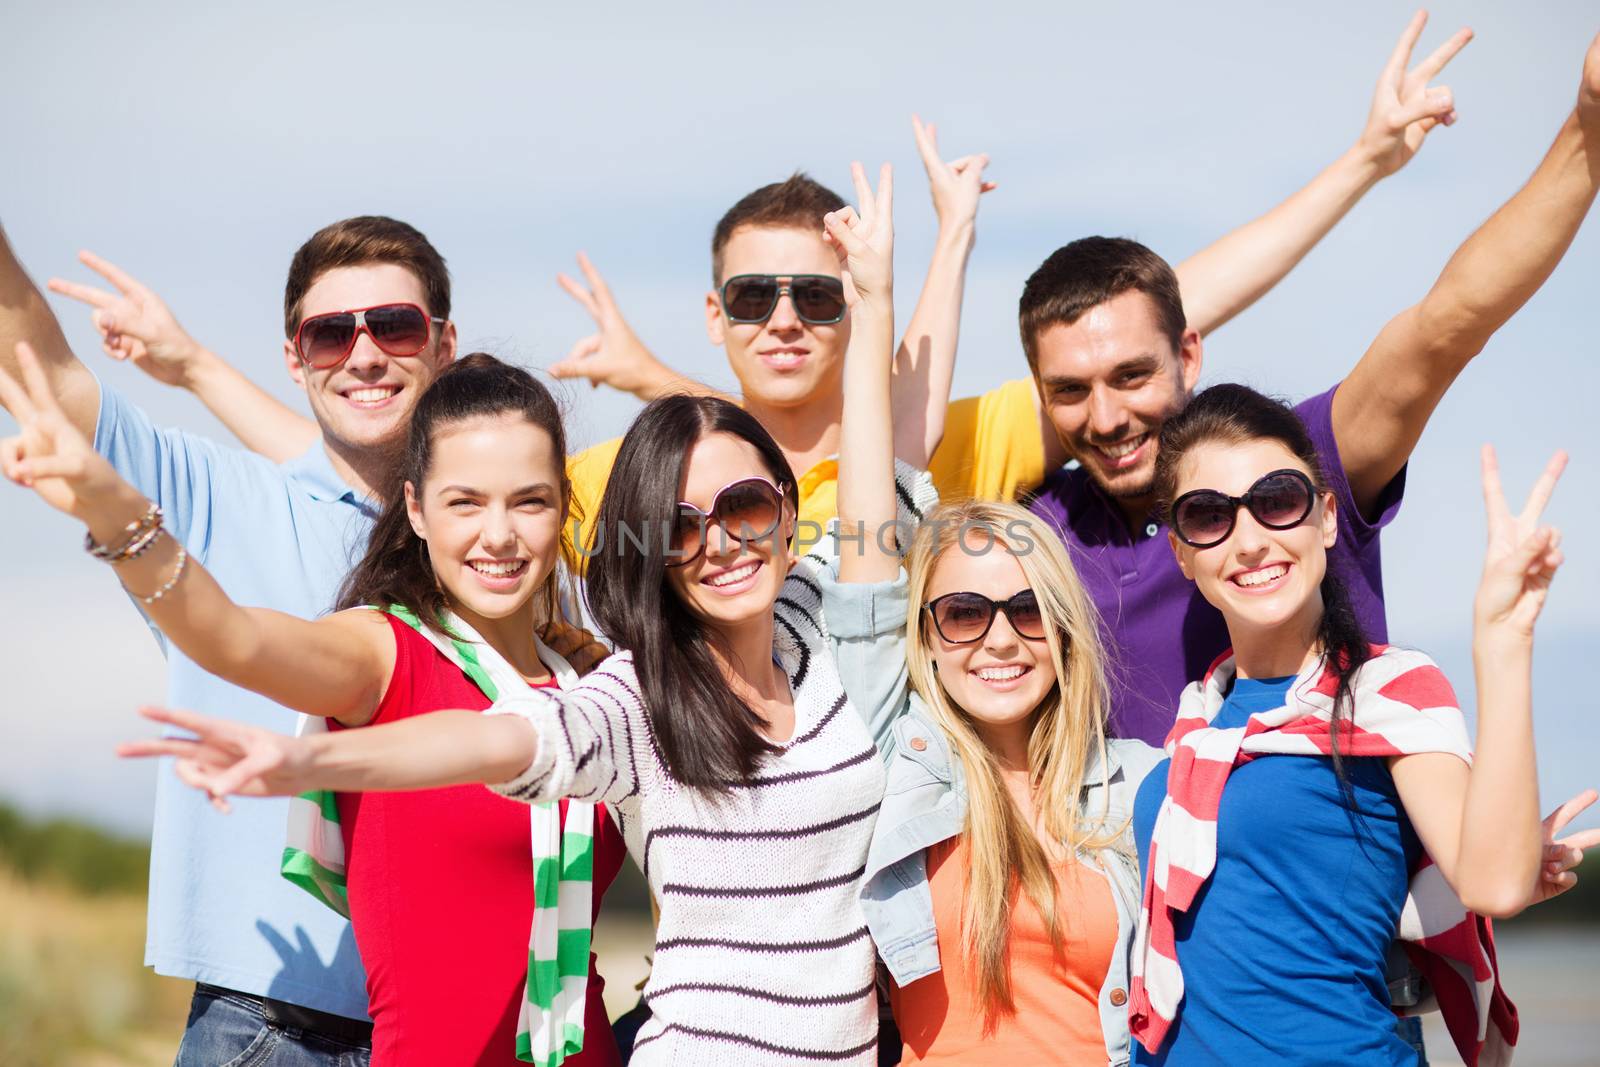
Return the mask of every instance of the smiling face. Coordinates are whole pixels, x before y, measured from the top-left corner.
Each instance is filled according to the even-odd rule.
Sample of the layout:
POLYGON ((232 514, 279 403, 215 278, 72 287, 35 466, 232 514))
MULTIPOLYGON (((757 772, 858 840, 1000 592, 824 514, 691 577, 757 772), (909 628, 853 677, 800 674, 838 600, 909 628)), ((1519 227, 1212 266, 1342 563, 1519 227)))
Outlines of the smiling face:
MULTIPOLYGON (((358 336, 349 357, 335 368, 319 370, 306 367, 295 352, 292 339, 285 342, 284 352, 290 376, 305 389, 312 411, 326 438, 347 448, 362 449, 386 446, 402 438, 420 394, 456 355, 455 324, 432 325, 427 346, 415 356, 397 357, 388 355, 363 331, 358 336)), ((413 303, 429 311, 422 282, 410 270, 390 262, 331 269, 317 277, 300 302, 301 322, 313 316, 392 303, 413 303)))
POLYGON ((502 619, 528 607, 557 564, 565 509, 561 491, 562 467, 549 433, 518 415, 508 414, 447 423, 434 432, 429 470, 420 487, 406 483, 407 510, 413 529, 425 541, 432 569, 454 607, 471 624, 477 619, 502 619))
POLYGON ((1065 447, 1109 494, 1137 505, 1151 503, 1158 433, 1165 421, 1182 410, 1198 379, 1202 355, 1200 338, 1192 329, 1185 332, 1176 350, 1162 326, 1153 300, 1141 291, 1129 290, 1089 310, 1070 324, 1056 323, 1041 330, 1036 339, 1038 385, 1051 422, 1065 447))
MULTIPOLYGON (((746 399, 759 408, 787 409, 814 402, 826 396, 841 394, 843 357, 849 338, 849 318, 832 325, 808 324, 797 316, 791 296, 783 295, 765 323, 733 323, 726 318, 719 290, 706 297, 707 330, 712 343, 724 346, 731 367, 746 399)), ((785 227, 737 227, 721 251, 722 274, 719 283, 742 274, 767 274, 785 278, 802 273, 840 278, 837 254, 823 241, 820 217, 814 231, 785 227)))
MULTIPOLYGON (((692 614, 714 628, 729 629, 771 611, 786 577, 790 563, 786 546, 794 524, 793 510, 786 501, 778 530, 774 535, 740 543, 737 530, 725 531, 716 521, 706 523, 704 551, 688 563, 667 568, 669 586, 692 614)), ((719 490, 731 483, 754 477, 776 482, 778 475, 767 467, 754 445, 732 434, 716 432, 700 437, 686 454, 678 499, 709 513, 719 490)))
MULTIPOLYGON (((922 637, 936 669, 938 679, 953 704, 968 716, 981 736, 1026 730, 1032 716, 1056 685, 1057 677, 1047 640, 1020 637, 1004 612, 997 612, 984 638, 963 645, 945 641, 924 611, 922 637)), ((928 579, 924 603, 953 592, 974 592, 998 602, 1031 588, 1020 563, 1004 545, 989 540, 986 534, 972 530, 963 545, 953 545, 940 554, 928 579)))
MULTIPOLYGON (((1292 641, 1314 631, 1322 613, 1321 585, 1327 569, 1327 551, 1337 539, 1337 512, 1331 492, 1319 492, 1308 517, 1296 527, 1278 531, 1261 525, 1245 507, 1238 509, 1231 534, 1219 544, 1198 550, 1168 533, 1182 573, 1197 584, 1204 598, 1223 614, 1236 646, 1245 634, 1277 633, 1292 641)), ((1195 489, 1214 489, 1230 496, 1242 496, 1262 475, 1288 468, 1312 474, 1303 462, 1281 442, 1271 439, 1258 439, 1242 443, 1206 442, 1193 447, 1180 463, 1173 499, 1195 489)))

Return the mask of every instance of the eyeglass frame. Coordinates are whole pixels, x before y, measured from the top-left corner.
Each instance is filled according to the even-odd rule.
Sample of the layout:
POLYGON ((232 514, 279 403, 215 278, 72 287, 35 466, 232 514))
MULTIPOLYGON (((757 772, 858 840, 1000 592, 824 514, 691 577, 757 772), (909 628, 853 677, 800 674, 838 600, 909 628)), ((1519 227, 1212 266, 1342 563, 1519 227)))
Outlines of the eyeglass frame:
POLYGON ((296 329, 292 344, 296 356, 306 368, 313 370, 331 370, 343 365, 350 357, 361 334, 365 333, 377 348, 390 358, 413 358, 426 348, 434 325, 441 326, 448 322, 447 318, 429 315, 427 309, 412 301, 387 301, 376 305, 355 309, 341 309, 303 317, 296 329), (366 312, 391 307, 411 307, 422 315, 428 327, 428 337, 415 352, 402 354, 391 352, 373 335, 366 322, 366 312), (355 328, 348 346, 339 360, 324 367, 312 364, 302 349, 301 340, 306 326, 316 320, 344 314, 355 315, 355 328))
POLYGON ((764 476, 754 475, 726 483, 714 493, 709 511, 703 510, 691 502, 679 500, 677 507, 680 516, 686 508, 699 517, 702 534, 698 548, 691 554, 681 555, 676 548, 667 547, 665 565, 669 567, 684 566, 704 555, 708 537, 703 533, 707 525, 715 516, 717 507, 724 492, 735 486, 751 482, 761 482, 773 491, 778 501, 778 516, 770 527, 749 537, 733 534, 733 539, 741 545, 758 542, 769 537, 782 526, 785 506, 789 503, 784 484, 776 483, 764 476))
POLYGON ((783 298, 788 295, 794 305, 796 318, 809 325, 835 325, 843 321, 849 309, 843 295, 843 279, 830 275, 807 273, 787 275, 780 274, 746 273, 733 276, 725 280, 719 290, 719 296, 723 312, 730 322, 736 324, 762 324, 769 321, 783 298), (839 285, 841 310, 837 317, 829 319, 811 319, 802 314, 793 299, 793 284, 798 279, 827 281, 839 285), (778 289, 771 306, 765 315, 759 318, 741 318, 733 315, 728 306, 728 287, 735 282, 751 278, 769 280, 777 285, 778 289), (785 285, 781 281, 784 277, 789 279, 789 284, 785 285))
MULTIPOLYGON (((937 597, 924 604, 921 610, 926 613, 937 635, 949 645, 969 645, 982 641, 991 629, 997 616, 1003 612, 1014 633, 1026 640, 1040 641, 1048 639, 1048 630, 1044 625, 1044 609, 1038 602, 1036 592, 1030 587, 1018 591, 1002 601, 993 599, 973 591, 958 590, 937 597), (946 636, 939 624, 935 608, 938 603, 957 596, 970 596, 988 604, 990 615, 981 632, 974 637, 964 640, 954 640, 946 636), (1037 636, 1023 633, 1014 623, 1011 607, 1022 596, 1033 596, 1041 621, 1042 632, 1037 636)), ((1069 643, 1070 637, 1062 633, 1063 646, 1069 643)))
POLYGON ((1305 523, 1315 508, 1319 491, 1310 477, 1303 471, 1292 468, 1281 468, 1267 473, 1254 480, 1242 495, 1234 496, 1213 489, 1201 488, 1184 493, 1174 501, 1168 513, 1168 525, 1178 540, 1192 548, 1203 549, 1215 547, 1227 541, 1237 528, 1239 508, 1243 507, 1250 512, 1252 519, 1264 528, 1277 531, 1293 529, 1305 523), (1251 505, 1253 495, 1262 482, 1281 475, 1288 475, 1302 484, 1307 493, 1307 503, 1301 514, 1292 522, 1280 525, 1267 522, 1260 517, 1251 505), (1231 506, 1229 525, 1223 534, 1214 541, 1196 542, 1185 536, 1177 522, 1178 511, 1184 502, 1198 495, 1212 495, 1226 500, 1231 506))

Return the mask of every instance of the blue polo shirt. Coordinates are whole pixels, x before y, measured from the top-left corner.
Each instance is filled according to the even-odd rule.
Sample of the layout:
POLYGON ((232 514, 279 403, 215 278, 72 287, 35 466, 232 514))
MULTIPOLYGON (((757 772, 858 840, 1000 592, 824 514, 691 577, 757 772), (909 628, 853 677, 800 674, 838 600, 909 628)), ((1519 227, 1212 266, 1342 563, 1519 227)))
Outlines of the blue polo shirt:
MULTIPOLYGON (((166 758, 159 766, 153 834, 145 963, 164 975, 199 981, 355 1018, 366 1019, 365 977, 348 922, 279 876, 288 801, 254 799, 236 803, 230 816, 214 811, 203 793, 180 782, 166 758)), ((182 431, 156 428, 144 413, 103 383, 94 446, 123 477, 163 508, 167 528, 238 603, 313 618, 330 610, 340 584, 363 550, 376 511, 335 473, 320 441, 304 455, 283 465, 182 431)), ((168 700, 172 704, 288 734, 296 727, 295 713, 203 671, 155 631, 168 660, 168 700)))

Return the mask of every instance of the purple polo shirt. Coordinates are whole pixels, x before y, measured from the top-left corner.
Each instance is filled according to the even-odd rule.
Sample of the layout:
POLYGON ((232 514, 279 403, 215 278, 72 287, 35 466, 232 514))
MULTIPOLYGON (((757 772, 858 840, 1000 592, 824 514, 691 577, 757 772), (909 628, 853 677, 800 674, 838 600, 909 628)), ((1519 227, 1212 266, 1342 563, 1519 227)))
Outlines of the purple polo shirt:
MULTIPOLYGON (((1165 523, 1155 516, 1131 534, 1122 511, 1085 470, 1075 467, 1060 470, 1045 481, 1030 505, 1033 512, 1048 520, 1069 548, 1074 564, 1101 616, 1108 657, 1112 734, 1161 745, 1171 727, 1180 692, 1230 646, 1224 619, 1181 574, 1169 543, 1165 523)), ((1375 522, 1366 520, 1355 507, 1333 434, 1330 406, 1337 386, 1298 404, 1294 409, 1305 424, 1338 504, 1339 536, 1328 558, 1345 580, 1355 610, 1370 640, 1386 642, 1379 532, 1397 513, 1404 493, 1404 468, 1382 493, 1375 522)))

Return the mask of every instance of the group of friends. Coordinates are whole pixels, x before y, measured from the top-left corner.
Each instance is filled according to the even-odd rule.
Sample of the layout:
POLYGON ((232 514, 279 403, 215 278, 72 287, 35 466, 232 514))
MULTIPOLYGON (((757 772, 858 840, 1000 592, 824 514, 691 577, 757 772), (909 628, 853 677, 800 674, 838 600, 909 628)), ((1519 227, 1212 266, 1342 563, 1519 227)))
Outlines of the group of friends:
POLYGON ((1492 450, 1482 458, 1489 541, 1474 608, 1476 751, 1450 685, 1426 654, 1389 641, 1379 536, 1401 507, 1408 458, 1451 383, 1557 267, 1600 187, 1600 38, 1587 50, 1577 102, 1527 183, 1466 239, 1419 301, 1397 314, 1330 388, 1292 407, 1239 384, 1198 389, 1205 337, 1270 290, 1377 182, 1398 171, 1455 109, 1435 77, 1471 37, 1463 30, 1413 67, 1420 13, 1387 61, 1361 138, 1302 190, 1176 267, 1127 238, 1083 237, 1052 252, 1023 286, 1018 319, 1028 375, 950 403, 962 294, 988 158, 941 159, 933 127, 913 123, 940 227, 920 298, 897 344, 893 311, 893 176, 853 167, 854 206, 802 173, 749 193, 715 225, 704 320, 741 386, 730 399, 675 372, 639 342, 592 263, 561 283, 598 324, 551 373, 629 390, 648 402, 622 438, 570 455, 558 403, 537 377, 488 353, 459 354, 445 259, 412 225, 375 215, 333 222, 297 250, 285 285, 283 358, 314 419, 289 411, 188 335, 154 291, 88 252, 109 290, 53 279, 49 288, 88 303, 108 354, 197 395, 247 447, 159 427, 73 354, 43 296, 0 240, 0 399, 20 429, 0 445, 0 471, 86 526, 85 548, 110 566, 164 643, 172 706, 143 712, 173 730, 120 751, 163 760, 154 825, 147 964, 197 983, 178 1065, 887 1063, 1410 1064, 1426 1062, 1415 1014, 1436 1005, 1467 1063, 1507 1063, 1517 1022, 1496 975, 1491 922, 1565 891, 1595 833, 1561 834, 1592 792, 1540 819, 1529 684, 1535 622, 1561 558, 1559 533, 1539 522, 1565 460, 1554 457, 1517 513, 1506 504, 1492 450), (590 937, 626 853, 641 867, 657 912, 652 972, 627 1030, 608 1023, 590 937))

